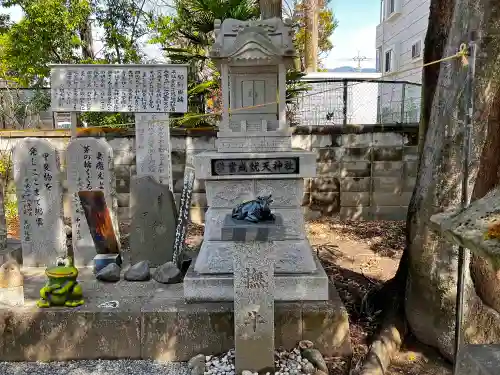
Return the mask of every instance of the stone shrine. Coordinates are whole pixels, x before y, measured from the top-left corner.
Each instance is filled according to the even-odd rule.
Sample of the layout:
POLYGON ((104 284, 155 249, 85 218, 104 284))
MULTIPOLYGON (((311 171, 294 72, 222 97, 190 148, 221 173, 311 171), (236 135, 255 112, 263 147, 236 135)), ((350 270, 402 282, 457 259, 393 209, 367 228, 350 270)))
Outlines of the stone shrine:
MULTIPOLYGON (((233 256, 238 246, 237 239, 226 235, 231 225, 230 221, 232 209, 244 201, 271 194, 274 201, 271 208, 277 219, 273 230, 268 231, 266 240, 273 244, 275 282, 274 299, 278 301, 328 300, 328 279, 321 265, 314 256, 305 231, 303 211, 301 207, 305 179, 316 175, 316 153, 291 148, 291 135, 286 116, 286 69, 292 65, 295 54, 292 41, 292 30, 288 24, 277 18, 267 20, 246 22, 230 19, 215 22, 215 42, 210 55, 221 71, 223 111, 217 138, 217 151, 203 152, 194 156, 196 179, 205 180, 208 209, 206 213, 204 240, 198 256, 186 275, 184 282, 184 294, 187 301, 232 301, 234 297, 233 284, 233 256)), ((255 242, 238 242, 247 246, 247 251, 251 252, 255 242)))

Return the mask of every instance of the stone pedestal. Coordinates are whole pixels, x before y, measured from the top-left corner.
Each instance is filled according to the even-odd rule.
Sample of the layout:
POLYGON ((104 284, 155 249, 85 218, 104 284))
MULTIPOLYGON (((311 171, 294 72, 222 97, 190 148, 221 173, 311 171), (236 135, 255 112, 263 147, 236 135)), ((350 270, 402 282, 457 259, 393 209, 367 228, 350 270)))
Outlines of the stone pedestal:
MULTIPOLYGON (((315 177, 316 171, 315 153, 298 149, 291 149, 287 151, 243 153, 211 152, 204 152, 195 156, 195 171, 197 178, 205 181, 208 209, 206 213, 204 240, 196 261, 191 266, 184 280, 184 288, 185 296, 188 301, 233 301, 233 255, 238 241, 242 241, 234 229, 234 224, 231 220, 231 212, 238 204, 256 197, 271 194, 274 201, 270 206, 276 217, 276 223, 264 231, 265 225, 261 224, 260 234, 255 225, 249 224, 255 231, 245 231, 246 235, 263 236, 274 245, 275 261, 275 300, 280 301, 313 300, 328 300, 328 279, 321 265, 314 256, 305 232, 305 223, 301 206, 304 186, 303 178, 315 177), (248 170, 257 163, 259 163, 259 171, 248 170), (230 168, 236 168, 237 174, 231 174, 230 168), (279 174, 274 170, 282 166, 279 174)), ((246 251, 253 251, 250 242, 246 251)), ((253 241, 258 237, 245 239, 253 241)))

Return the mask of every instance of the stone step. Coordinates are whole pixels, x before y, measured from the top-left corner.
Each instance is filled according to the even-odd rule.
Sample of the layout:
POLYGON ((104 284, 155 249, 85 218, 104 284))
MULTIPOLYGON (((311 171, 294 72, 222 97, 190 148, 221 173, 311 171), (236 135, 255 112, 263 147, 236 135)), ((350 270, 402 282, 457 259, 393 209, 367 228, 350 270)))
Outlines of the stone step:
MULTIPOLYGON (((318 259, 313 258, 316 263, 316 271, 312 273, 293 273, 275 274, 275 301, 302 301, 312 300, 319 301, 328 299, 328 277, 318 259)), ((192 263, 184 279, 184 295, 188 301, 232 301, 234 297, 233 274, 200 274, 195 271, 192 263)), ((198 266, 198 261, 194 263, 198 266)))
MULTIPOLYGON (((57 308, 39 309, 35 305, 39 289, 44 283, 43 270, 23 269, 25 275, 25 305, 21 307, 5 308, 0 307, 0 350, 2 361, 55 361, 105 359, 152 359, 162 361, 185 361, 200 353, 207 355, 219 354, 234 347, 234 333, 233 302, 186 303, 183 294, 183 284, 165 285, 154 281, 105 283, 95 281, 89 269, 82 269, 79 277, 84 293, 85 305, 75 308, 57 308), (102 306, 103 302, 117 301, 119 305, 115 308, 102 306)), ((330 297, 327 301, 275 302, 275 346, 291 349, 302 339, 312 340, 325 356, 350 354, 349 326, 347 313, 333 285, 330 285, 330 297)))
MULTIPOLYGON (((298 240, 274 241, 275 249, 275 273, 279 274, 288 273, 312 273, 317 271, 317 267, 309 241, 306 239, 298 240)), ((233 273, 233 260, 234 242, 228 241, 203 241, 199 254, 195 263, 194 272, 201 274, 210 274, 233 273)))

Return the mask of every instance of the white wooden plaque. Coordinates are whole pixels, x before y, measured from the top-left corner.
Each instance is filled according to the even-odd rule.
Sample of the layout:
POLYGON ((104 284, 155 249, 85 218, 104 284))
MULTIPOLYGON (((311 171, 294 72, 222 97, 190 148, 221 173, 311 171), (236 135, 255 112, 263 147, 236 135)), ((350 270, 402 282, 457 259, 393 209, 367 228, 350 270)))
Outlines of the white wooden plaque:
POLYGON ((51 102, 52 110, 58 112, 70 111, 75 112, 131 112, 154 113, 187 113, 187 65, 116 65, 70 64, 68 65, 51 65, 51 102))

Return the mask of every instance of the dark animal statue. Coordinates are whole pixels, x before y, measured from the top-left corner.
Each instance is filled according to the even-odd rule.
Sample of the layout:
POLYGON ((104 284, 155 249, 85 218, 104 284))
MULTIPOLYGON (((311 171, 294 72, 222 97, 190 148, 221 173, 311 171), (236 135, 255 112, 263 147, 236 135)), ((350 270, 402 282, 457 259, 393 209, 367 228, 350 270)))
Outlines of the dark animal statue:
POLYGON ((275 215, 271 212, 270 205, 273 201, 270 195, 262 197, 260 196, 254 200, 243 202, 233 209, 232 214, 232 218, 239 220, 244 220, 255 223, 259 222, 268 221, 275 221, 275 215))

